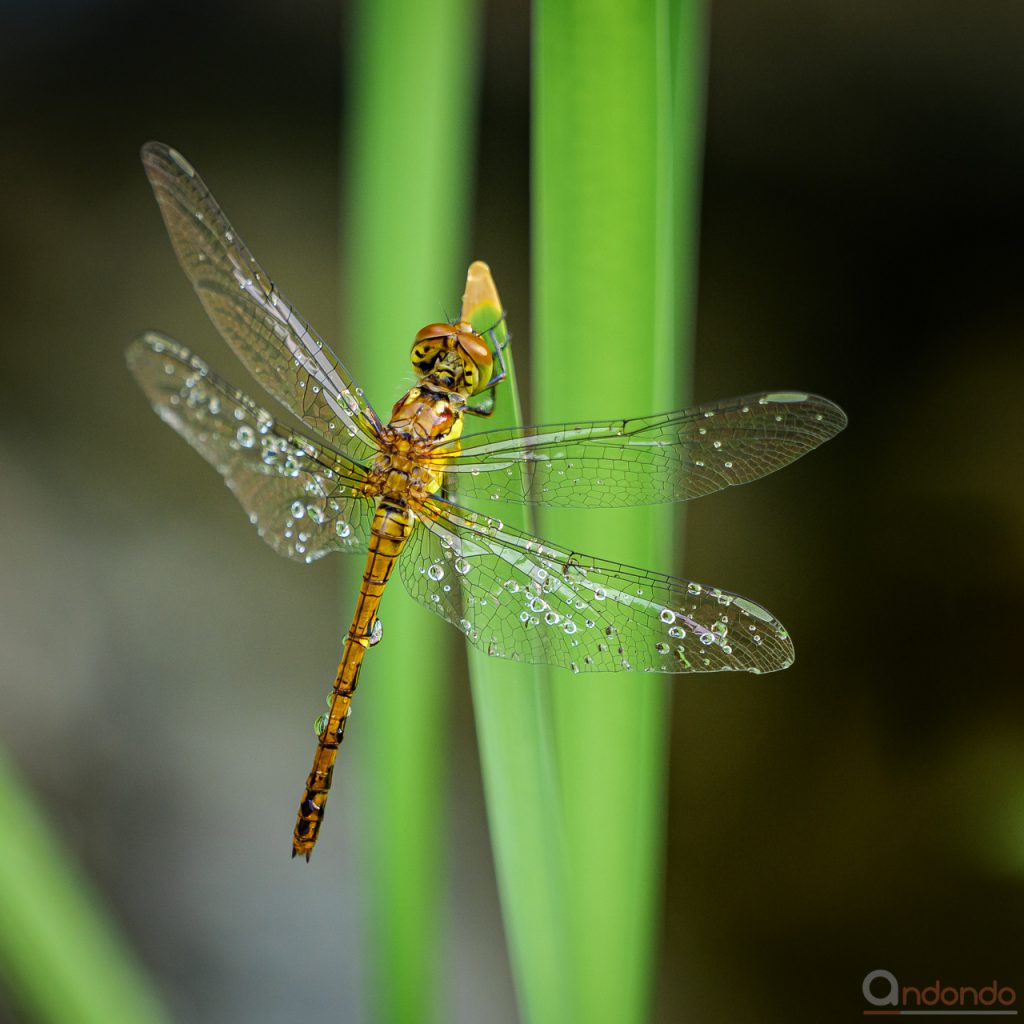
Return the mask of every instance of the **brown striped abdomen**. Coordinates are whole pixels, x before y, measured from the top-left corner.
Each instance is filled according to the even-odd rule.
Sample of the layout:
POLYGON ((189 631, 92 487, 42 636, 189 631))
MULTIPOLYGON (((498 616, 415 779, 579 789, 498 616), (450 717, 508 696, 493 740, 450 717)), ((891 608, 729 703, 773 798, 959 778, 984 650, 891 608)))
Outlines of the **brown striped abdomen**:
POLYGON ((369 552, 355 612, 333 688, 327 722, 319 735, 317 749, 300 808, 293 837, 293 856, 304 855, 308 861, 317 839, 328 796, 335 759, 344 734, 345 725, 365 651, 379 639, 374 633, 379 603, 398 556, 407 540, 415 522, 413 514, 406 508, 383 499, 378 505, 371 529, 369 552))

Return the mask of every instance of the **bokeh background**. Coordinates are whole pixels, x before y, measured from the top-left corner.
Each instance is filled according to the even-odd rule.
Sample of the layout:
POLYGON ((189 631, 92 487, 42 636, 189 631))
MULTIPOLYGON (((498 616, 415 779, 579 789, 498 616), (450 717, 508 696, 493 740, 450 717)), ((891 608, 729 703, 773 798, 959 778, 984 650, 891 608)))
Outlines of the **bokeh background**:
MULTIPOLYGON (((694 504, 687 512, 686 574, 762 599, 786 621, 798 643, 799 661, 785 676, 684 678, 675 687, 662 966, 656 995, 659 1021, 835 1021, 860 1017, 863 974, 883 966, 907 981, 1024 985, 1024 702, 1017 655, 1024 612, 1024 289, 1024 76, 1020 62, 1024 12, 1017 3, 721 1, 713 4, 694 398, 703 400, 767 388, 803 388, 831 396, 849 412, 851 427, 819 454, 759 484, 694 504)), ((356 771, 341 771, 324 846, 307 869, 284 852, 322 698, 347 622, 334 565, 292 566, 259 542, 215 473, 152 415, 123 366, 123 346, 144 328, 157 326, 193 346, 230 379, 245 380, 178 269, 136 155, 150 136, 172 143, 196 164, 248 242, 308 318, 331 339, 346 296, 338 249, 348 14, 334 6, 249 0, 175 9, 125 3, 6 4, 0 52, 2 334, 0 347, 0 738, 22 780, 178 1019, 199 1022, 366 1019, 358 820, 367 814, 356 771)), ((441 726, 451 734, 449 846, 448 911, 437 930, 450 1020, 508 1022, 516 1019, 490 857, 462 653, 450 646, 456 696, 441 726)), ((488 3, 472 256, 490 261, 511 316, 520 360, 529 365, 529 24, 526 4, 488 3)), ((617 408, 613 396, 595 396, 594 417, 655 411, 617 408)), ((402 343, 392 350, 396 396, 408 379, 402 343)), ((0 985, 0 1018, 24 1019, 10 991, 0 985)), ((422 320, 459 301, 460 280, 422 320)), ((358 764, 360 733, 351 729, 344 759, 358 764)), ((423 73, 444 73, 445 54, 431 54, 423 73)), ((627 686, 619 728, 629 729, 627 686)))

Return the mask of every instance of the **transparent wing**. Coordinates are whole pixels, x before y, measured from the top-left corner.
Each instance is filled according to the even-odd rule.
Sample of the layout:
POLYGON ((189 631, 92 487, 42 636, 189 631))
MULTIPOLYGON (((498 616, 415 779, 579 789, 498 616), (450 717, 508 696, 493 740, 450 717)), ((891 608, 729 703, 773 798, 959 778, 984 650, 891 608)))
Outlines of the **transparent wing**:
POLYGON ((358 459, 377 449, 376 436, 379 420, 350 374, 322 339, 296 311, 259 264, 228 221, 198 174, 180 154, 163 144, 151 141, 142 148, 142 160, 179 261, 214 323, 252 376, 275 398, 334 446, 358 459))
POLYGON ((361 487, 366 475, 363 467, 310 439, 276 425, 271 415, 211 372, 202 361, 172 339, 149 332, 132 343, 127 352, 127 363, 158 415, 190 443, 222 475, 262 537, 275 551, 292 559, 308 563, 331 552, 366 551, 374 503, 362 495, 361 487))
POLYGON ((621 507, 691 499, 760 478, 800 458, 842 430, 848 420, 840 408, 826 399, 801 392, 758 394, 699 406, 685 411, 625 420, 516 428, 485 432, 435 449, 434 466, 458 477, 453 481, 460 498, 473 497, 504 501, 535 502, 558 507, 621 507))
POLYGON ((753 601, 722 590, 577 553, 508 528, 497 521, 432 498, 416 509, 419 520, 398 562, 404 583, 415 599, 461 630, 472 644, 496 657, 561 666, 576 672, 637 670, 670 673, 739 670, 761 673, 789 667, 795 655, 787 631, 772 614, 753 601))

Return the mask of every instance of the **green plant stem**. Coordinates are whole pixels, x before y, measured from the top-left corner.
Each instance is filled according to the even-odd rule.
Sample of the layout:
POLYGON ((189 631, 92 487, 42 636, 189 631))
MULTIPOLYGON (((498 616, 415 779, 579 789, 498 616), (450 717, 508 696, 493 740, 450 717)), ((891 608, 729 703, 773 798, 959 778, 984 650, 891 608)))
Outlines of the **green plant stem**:
MULTIPOLYGON (((359 5, 355 36, 348 47, 353 67, 349 135, 343 157, 350 176, 344 219, 343 355, 385 420, 402 387, 410 382, 409 351, 417 328, 440 318, 441 306, 458 286, 469 202, 474 148, 470 126, 475 89, 476 5, 470 0, 374 0, 359 5)), ((360 829, 365 841, 370 1001, 377 1021, 418 1024, 437 1019, 439 952, 445 947, 442 902, 448 877, 443 865, 446 718, 451 660, 448 629, 409 600, 395 579, 382 603, 383 642, 367 656, 349 738, 359 750, 358 787, 364 811, 360 829)), ((349 567, 343 599, 344 615, 351 614, 360 566, 349 567)))
MULTIPOLYGON (((483 652, 469 647, 469 665, 490 829, 506 935, 521 1017, 532 1024, 556 1024, 576 1020, 575 976, 564 967, 570 957, 571 933, 567 909, 568 867, 552 731, 551 696, 542 671, 536 666, 518 664, 487 657, 483 652)), ((522 420, 511 345, 505 352, 510 379, 502 385, 494 420, 487 427, 522 425, 522 420)), ((532 516, 524 506, 508 506, 495 513, 515 528, 533 530, 532 516)), ((497 305, 463 312, 479 330, 494 323, 501 310, 497 305)), ((497 333, 505 337, 504 323, 497 333)))
POLYGON ((115 1021, 131 1024, 158 1024, 169 1019, 132 953, 124 945, 91 888, 69 860, 34 802, 0 751, 0 970, 10 991, 34 1022, 105 1024, 115 1021))
MULTIPOLYGON (((683 372, 689 365, 689 332, 681 336, 679 322, 691 324, 698 192, 704 52, 701 5, 687 0, 596 5, 578 0, 540 0, 537 7, 535 47, 534 186, 535 398, 540 422, 636 415, 678 408, 687 390, 683 372), (689 308, 679 311, 680 289, 689 308)), ((662 857, 668 683, 652 676, 576 677, 552 671, 557 741, 572 870, 570 896, 575 934, 573 962, 582 1002, 574 1019, 593 1024, 624 1024, 649 1020, 662 857)), ((640 566, 672 568, 672 535, 679 510, 664 509, 544 515, 543 532, 578 549, 640 566)))

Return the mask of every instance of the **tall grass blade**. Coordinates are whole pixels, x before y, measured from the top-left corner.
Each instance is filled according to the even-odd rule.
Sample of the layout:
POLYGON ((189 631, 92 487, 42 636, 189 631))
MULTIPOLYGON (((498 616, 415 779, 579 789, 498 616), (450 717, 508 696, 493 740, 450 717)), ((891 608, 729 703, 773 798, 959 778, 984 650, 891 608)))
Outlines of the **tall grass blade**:
MULTIPOLYGON (((359 6, 355 35, 348 47, 352 64, 350 130, 343 157, 349 176, 343 230, 344 356, 385 420, 396 397, 412 382, 408 355, 417 328, 438 318, 459 277, 472 184, 477 9, 472 0, 369 0, 359 6)), ((375 1020, 390 1024, 421 1024, 439 1019, 439 955, 445 946, 443 900, 448 879, 442 842, 445 835, 446 725, 453 643, 444 625, 411 602, 396 579, 386 593, 381 612, 385 638, 367 657, 350 740, 359 735, 358 785, 364 810, 360 830, 364 834, 371 1003, 375 1020)), ((344 616, 350 615, 361 566, 350 566, 343 601, 344 616)))
MULTIPOLYGON (((680 407, 686 388, 690 336, 681 336, 678 323, 692 323, 699 146, 704 44, 699 5, 687 0, 611 4, 539 0, 536 8, 534 97, 535 397, 540 422, 649 414, 680 407), (680 293, 690 305, 680 316, 680 293)), ((648 1021, 661 879, 668 682, 653 676, 587 676, 585 684, 563 672, 552 672, 558 754, 566 813, 575 955, 569 968, 577 974, 581 1003, 574 1019, 594 1024, 648 1021)), ((543 515, 542 532, 579 550, 638 565, 671 569, 676 508, 543 515)))
MULTIPOLYGON (((501 661, 470 647, 469 664, 489 820, 505 928, 521 1017, 530 1024, 560 1024, 578 1019, 573 973, 564 969, 570 955, 571 934, 566 906, 568 870, 562 824, 562 812, 553 744, 550 693, 541 670, 535 666, 501 661)), ((480 331, 497 324, 489 336, 493 351, 508 340, 500 299, 489 271, 481 262, 471 266, 461 315, 480 331)), ((500 385, 497 409, 487 428, 520 425, 522 421, 514 363, 514 345, 504 348, 509 380, 500 385)), ((516 528, 533 530, 532 515, 524 506, 507 506, 494 513, 516 528)))
POLYGON ((6 986, 30 1019, 48 1024, 107 1024, 119 1020, 130 1024, 160 1024, 170 1019, 131 952, 127 949, 90 886, 70 862, 37 806, 0 750, 0 973, 6 986))

